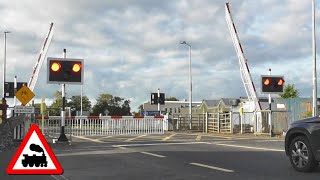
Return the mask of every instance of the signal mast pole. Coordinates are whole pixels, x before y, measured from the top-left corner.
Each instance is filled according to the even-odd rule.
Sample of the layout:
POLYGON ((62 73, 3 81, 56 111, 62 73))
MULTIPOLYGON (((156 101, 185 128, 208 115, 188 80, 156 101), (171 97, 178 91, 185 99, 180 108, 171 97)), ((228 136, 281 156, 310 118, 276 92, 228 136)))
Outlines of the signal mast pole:
MULTIPOLYGON (((65 84, 62 84, 62 103, 61 120, 61 127, 60 136, 58 140, 60 142, 68 142, 68 140, 65 134, 65 100, 66 102, 65 95, 65 84)), ((66 58, 66 48, 65 50, 64 48, 63 53, 64 58, 66 58)))

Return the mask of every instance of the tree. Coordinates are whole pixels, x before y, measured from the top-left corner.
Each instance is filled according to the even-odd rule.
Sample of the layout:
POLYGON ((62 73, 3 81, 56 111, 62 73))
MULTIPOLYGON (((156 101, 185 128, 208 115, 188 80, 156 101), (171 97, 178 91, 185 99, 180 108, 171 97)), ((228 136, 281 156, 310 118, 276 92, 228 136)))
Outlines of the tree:
POLYGON ((62 99, 62 95, 61 91, 56 91, 54 95, 54 100, 50 107, 49 115, 52 116, 59 116, 61 115, 62 99))
POLYGON ((169 98, 165 98, 165 101, 178 101, 180 100, 175 97, 171 97, 171 95, 169 98))
MULTIPOLYGON (((35 109, 40 109, 40 114, 36 113, 36 116, 40 116, 41 114, 41 103, 35 103, 34 105, 35 109)), ((48 113, 46 110, 44 113, 44 116, 47 116, 48 114, 48 113)), ((47 107, 46 103, 44 103, 46 107, 47 107)))
MULTIPOLYGON (((71 109, 71 115, 74 116, 76 115, 76 111, 80 111, 81 109, 81 96, 79 95, 75 96, 73 96, 71 97, 69 102, 67 104, 71 109)), ((90 111, 91 105, 91 103, 88 97, 86 96, 84 96, 82 97, 83 111, 90 111)))
POLYGON ((102 115, 106 115, 106 113, 105 112, 107 108, 109 103, 111 102, 112 96, 113 95, 107 94, 100 94, 95 105, 93 106, 92 113, 94 115, 99 115, 101 113, 102 115))
POLYGON ((288 84, 286 85, 285 85, 284 89, 284 93, 279 95, 281 96, 279 97, 284 98, 295 98, 299 97, 299 93, 298 91, 293 84, 291 85, 292 84, 288 84))
POLYGON ((100 94, 98 98, 97 99, 97 103, 93 106, 92 113, 94 115, 99 115, 100 113, 103 115, 118 115, 120 116, 131 115, 130 109, 131 111, 130 104, 130 100, 126 100, 123 98, 117 96, 113 96, 109 94, 100 94))

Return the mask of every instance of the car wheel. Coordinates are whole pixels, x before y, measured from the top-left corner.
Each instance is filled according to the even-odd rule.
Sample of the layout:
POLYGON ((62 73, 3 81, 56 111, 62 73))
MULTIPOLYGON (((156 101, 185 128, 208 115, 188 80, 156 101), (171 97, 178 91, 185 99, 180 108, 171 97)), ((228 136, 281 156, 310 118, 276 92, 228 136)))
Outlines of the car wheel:
POLYGON ((318 164, 313 155, 311 147, 308 140, 305 136, 299 136, 295 138, 294 139, 290 144, 289 150, 290 154, 290 161, 292 165, 297 171, 304 172, 309 172, 313 170, 318 164))

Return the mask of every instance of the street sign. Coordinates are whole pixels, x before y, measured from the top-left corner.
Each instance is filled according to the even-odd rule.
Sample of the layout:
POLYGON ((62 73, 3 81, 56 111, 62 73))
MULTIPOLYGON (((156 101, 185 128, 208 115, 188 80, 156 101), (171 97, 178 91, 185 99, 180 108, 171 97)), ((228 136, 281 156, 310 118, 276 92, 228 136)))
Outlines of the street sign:
POLYGON ((41 174, 62 174, 63 170, 61 166, 50 147, 47 142, 45 138, 36 124, 33 124, 19 147, 13 158, 9 164, 6 170, 7 174, 34 174, 32 175, 41 174))
POLYGON ((31 114, 35 112, 35 108, 32 106, 15 106, 14 108, 14 112, 19 114, 23 114, 23 113, 27 114, 31 114))
POLYGON ((27 86, 22 86, 18 92, 16 94, 17 99, 25 106, 35 95, 34 94, 27 86))

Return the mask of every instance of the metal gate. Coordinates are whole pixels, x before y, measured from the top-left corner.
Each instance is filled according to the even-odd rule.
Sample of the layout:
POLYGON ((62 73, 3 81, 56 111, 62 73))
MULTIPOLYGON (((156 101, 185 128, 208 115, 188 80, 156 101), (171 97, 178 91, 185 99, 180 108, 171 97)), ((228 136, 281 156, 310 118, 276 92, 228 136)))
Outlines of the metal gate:
POLYGON ((192 119, 190 122, 190 115, 188 114, 184 116, 178 115, 173 115, 172 118, 173 122, 174 130, 192 130, 197 131, 206 132, 206 128, 205 130, 206 124, 206 114, 192 114, 192 119))
POLYGON ((233 128, 231 119, 232 115, 231 113, 208 113, 207 117, 208 128, 208 132, 211 133, 233 133, 233 128))

